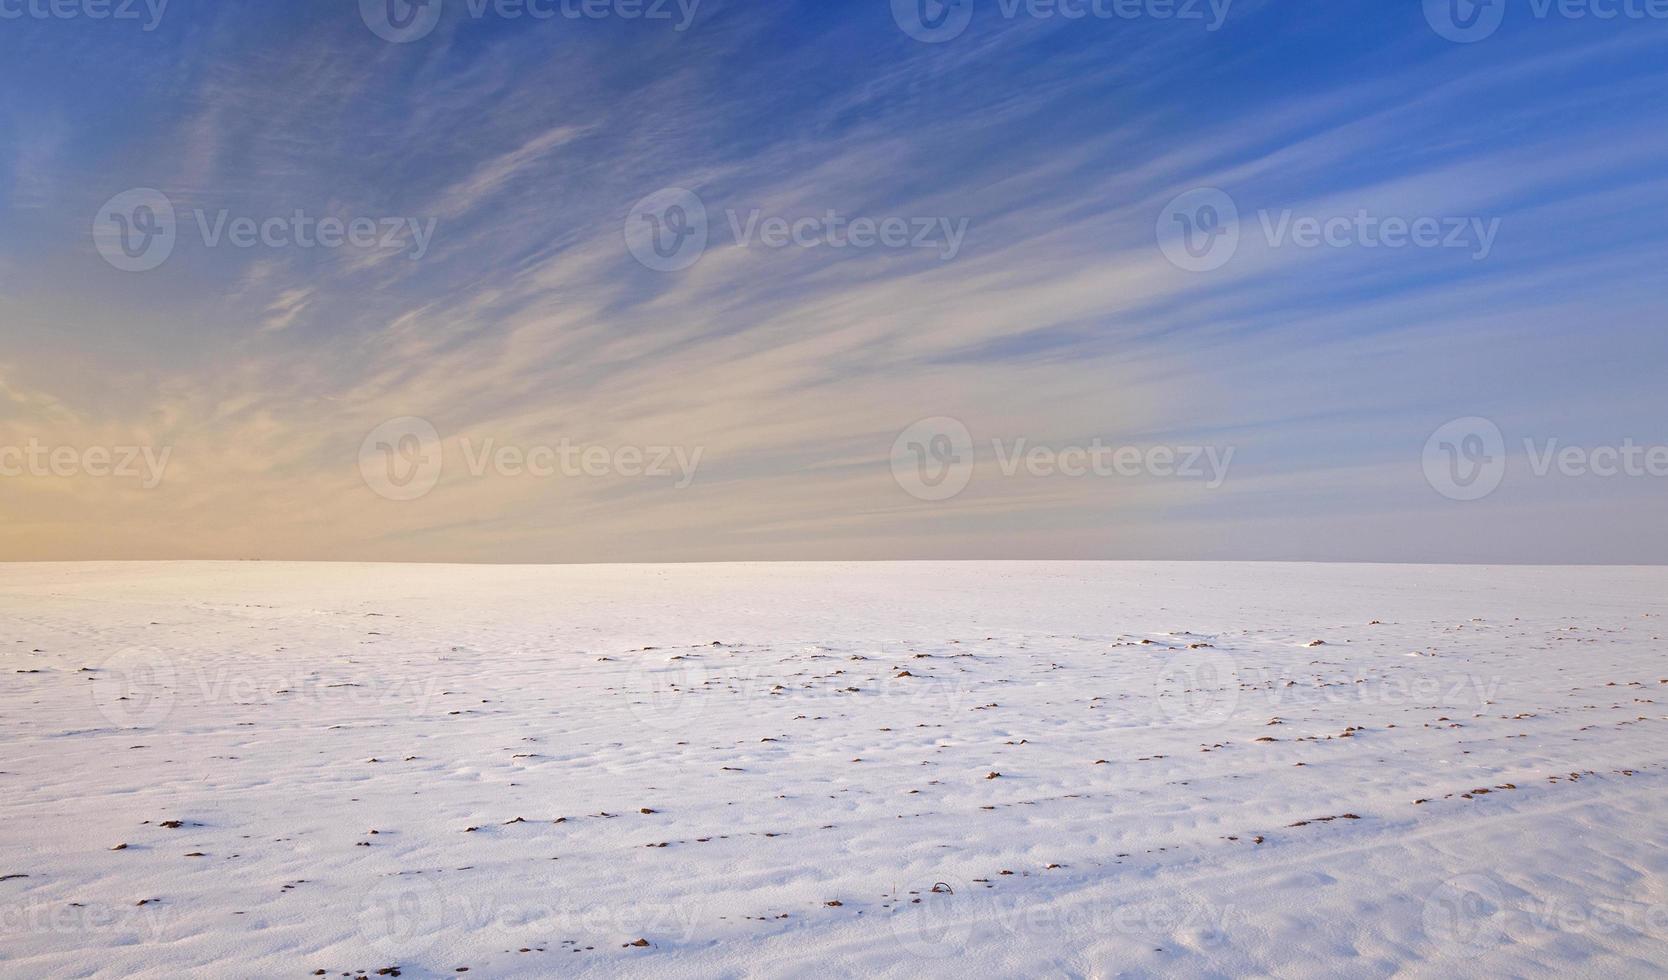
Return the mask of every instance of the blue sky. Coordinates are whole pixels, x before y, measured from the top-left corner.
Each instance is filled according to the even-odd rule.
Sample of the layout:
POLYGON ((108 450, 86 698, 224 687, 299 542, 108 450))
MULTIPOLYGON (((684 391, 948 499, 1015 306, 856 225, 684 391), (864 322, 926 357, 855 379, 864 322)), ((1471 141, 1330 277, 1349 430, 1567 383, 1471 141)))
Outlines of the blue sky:
POLYGON ((1496 3, 1113 3, 1069 19, 1056 6, 974 0, 946 15, 961 33, 922 40, 909 3, 695 2, 660 19, 622 16, 645 5, 534 0, 543 18, 474 0, 435 0, 432 30, 394 42, 375 32, 380 1, 134 4, 135 18, 90 19, 87 6, 0 1, 0 558, 236 557, 464 561, 1007 557, 1656 562, 1668 553, 1662 476, 1535 466, 1549 449, 1668 446, 1663 321, 1668 198, 1668 11, 1645 0, 1496 3), (1038 446, 1053 454, 1095 446, 1233 450, 1221 480, 1158 472, 1070 474, 1003 463, 1038 446), (158 192, 172 212, 174 243, 156 267, 130 272, 108 258, 115 202, 136 188, 158 192), (635 254, 668 219, 666 188, 691 193, 708 215, 707 244, 686 268, 663 269, 635 254), (941 500, 910 483, 913 426, 947 418, 966 488, 941 500), (358 245, 301 247, 290 231, 239 248, 224 229, 299 215, 307 222, 367 220, 377 233, 358 245), (1175 262, 1179 219, 1203 220, 1201 188, 1222 193, 1238 213, 1236 247, 1175 262), (602 447, 609 465, 537 476, 498 462, 471 467, 491 448, 602 447), (168 449, 157 480, 95 474, 88 447, 168 449), (1497 490, 1460 500, 1438 471, 1450 441, 1466 465, 1503 465, 1497 490), (404 500, 377 482, 378 452, 389 466, 438 459, 431 490, 404 500), (893 221, 924 246, 835 244, 852 220, 893 221), (639 475, 621 450, 681 449, 695 471, 639 475), (1432 434, 1475 416, 1500 433, 1500 453, 1432 434), (433 428, 416 457, 371 434, 413 417, 433 428), (1429 246, 1379 244, 1385 221, 1440 230, 1429 246), (72 447, 76 463, 29 464, 26 447, 72 447), (798 221, 806 244, 771 245, 762 228, 798 221), (1332 223, 1334 244, 1300 245, 1303 220, 1332 223))

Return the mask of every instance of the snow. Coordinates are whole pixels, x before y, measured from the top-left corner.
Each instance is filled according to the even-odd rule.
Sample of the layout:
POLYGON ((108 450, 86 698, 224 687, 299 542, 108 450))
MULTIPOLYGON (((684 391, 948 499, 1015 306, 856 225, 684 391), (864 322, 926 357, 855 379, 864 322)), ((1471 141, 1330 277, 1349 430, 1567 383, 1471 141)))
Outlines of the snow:
POLYGON ((652 974, 666 977, 1015 975, 1237 977, 1652 976, 1668 965, 1668 817, 1664 789, 1668 569, 972 562, 531 567, 222 563, 0 564, 0 968, 3 977, 358 976, 393 967, 404 977, 652 974))

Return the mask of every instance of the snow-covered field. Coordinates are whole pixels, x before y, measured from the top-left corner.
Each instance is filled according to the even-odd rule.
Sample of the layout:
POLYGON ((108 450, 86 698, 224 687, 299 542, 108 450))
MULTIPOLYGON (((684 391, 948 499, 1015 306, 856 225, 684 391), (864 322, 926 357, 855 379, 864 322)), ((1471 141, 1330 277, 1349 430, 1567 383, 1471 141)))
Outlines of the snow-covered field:
POLYGON ((249 564, 0 564, 0 643, 0 976, 159 977, 452 976, 931 976, 1614 977, 1659 975, 1668 963, 1667 569, 1405 567, 1333 565, 974 563, 553 567, 249 564))

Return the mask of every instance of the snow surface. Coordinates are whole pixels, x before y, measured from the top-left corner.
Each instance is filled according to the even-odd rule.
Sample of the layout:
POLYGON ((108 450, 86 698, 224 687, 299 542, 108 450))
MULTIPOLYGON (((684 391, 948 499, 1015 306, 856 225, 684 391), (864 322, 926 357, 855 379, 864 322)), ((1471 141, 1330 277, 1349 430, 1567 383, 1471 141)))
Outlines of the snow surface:
POLYGON ((978 563, 499 567, 159 563, 0 565, 0 975, 11 977, 357 976, 396 966, 402 976, 777 976, 1618 977, 1659 975, 1668 961, 1668 808, 1664 780, 1668 569, 1090 563, 978 563))

